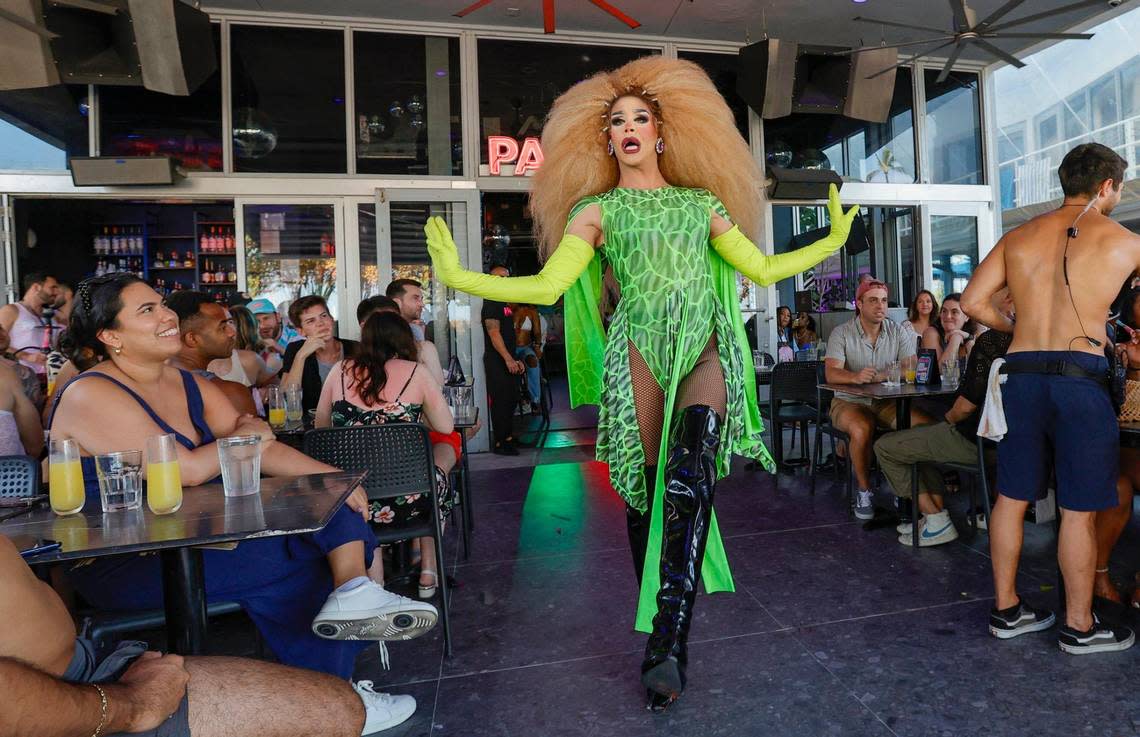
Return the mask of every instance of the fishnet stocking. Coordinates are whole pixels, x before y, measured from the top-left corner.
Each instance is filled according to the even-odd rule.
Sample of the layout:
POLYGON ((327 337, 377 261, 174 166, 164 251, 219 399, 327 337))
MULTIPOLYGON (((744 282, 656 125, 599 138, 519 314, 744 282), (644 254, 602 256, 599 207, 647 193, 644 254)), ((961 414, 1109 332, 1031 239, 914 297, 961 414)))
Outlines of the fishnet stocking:
MULTIPOLYGON (((661 434, 664 423, 664 410, 665 394, 635 346, 630 342, 628 347, 635 408, 640 438, 647 465, 656 464, 662 439, 661 434)), ((723 418, 726 412, 727 396, 723 373, 718 354, 716 336, 712 335, 690 373, 680 381, 676 403, 676 410, 695 405, 706 405, 711 407, 723 418)))

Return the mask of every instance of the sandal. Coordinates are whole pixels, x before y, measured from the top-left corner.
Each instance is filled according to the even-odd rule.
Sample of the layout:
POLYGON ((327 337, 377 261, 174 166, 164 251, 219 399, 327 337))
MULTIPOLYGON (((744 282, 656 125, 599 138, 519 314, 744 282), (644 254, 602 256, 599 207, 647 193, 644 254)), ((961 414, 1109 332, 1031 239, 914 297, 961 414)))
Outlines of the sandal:
POLYGON ((421 570, 420 579, 421 583, 418 586, 418 595, 420 599, 430 599, 435 595, 438 583, 438 572, 428 569, 421 570), (425 576, 430 576, 433 582, 430 586, 425 586, 422 581, 425 576))

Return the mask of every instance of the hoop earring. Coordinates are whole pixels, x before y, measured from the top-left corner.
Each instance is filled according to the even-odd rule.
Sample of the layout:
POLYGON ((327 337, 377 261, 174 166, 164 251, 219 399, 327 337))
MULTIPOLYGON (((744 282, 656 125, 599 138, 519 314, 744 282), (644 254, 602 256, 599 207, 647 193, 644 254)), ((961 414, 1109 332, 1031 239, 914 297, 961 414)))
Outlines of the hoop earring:
POLYGON ((655 149, 656 153, 659 155, 663 154, 665 149, 663 138, 659 137, 656 142, 655 149))
POLYGON ((607 155, 611 157, 615 155, 615 151, 613 145, 612 140, 607 142, 607 155))

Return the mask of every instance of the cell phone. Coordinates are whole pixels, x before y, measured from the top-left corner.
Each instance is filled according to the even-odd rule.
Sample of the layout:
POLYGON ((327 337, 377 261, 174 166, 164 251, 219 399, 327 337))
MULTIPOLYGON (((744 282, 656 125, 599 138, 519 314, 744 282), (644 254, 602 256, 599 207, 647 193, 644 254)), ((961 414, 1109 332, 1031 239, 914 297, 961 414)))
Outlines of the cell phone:
POLYGON ((44 539, 39 539, 34 542, 31 547, 20 550, 20 554, 25 560, 45 553, 59 551, 62 546, 59 541, 44 539))

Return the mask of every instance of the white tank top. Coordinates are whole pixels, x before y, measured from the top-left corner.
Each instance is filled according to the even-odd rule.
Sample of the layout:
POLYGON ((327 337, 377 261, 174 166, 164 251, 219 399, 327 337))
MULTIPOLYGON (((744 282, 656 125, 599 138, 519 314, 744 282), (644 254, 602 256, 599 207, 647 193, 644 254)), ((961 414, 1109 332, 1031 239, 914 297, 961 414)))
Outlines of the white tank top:
MULTIPOLYGON (((9 331, 11 350, 16 351, 32 348, 41 348, 44 344, 45 332, 48 328, 41 317, 36 315, 20 302, 15 303, 19 315, 9 331)), ((45 365, 20 361, 30 367, 38 373, 44 373, 45 365)))
POLYGON ((234 349, 230 358, 231 366, 229 370, 226 374, 217 374, 218 378, 229 381, 236 382, 248 387, 252 386, 252 382, 249 378, 240 359, 237 349, 234 349))

